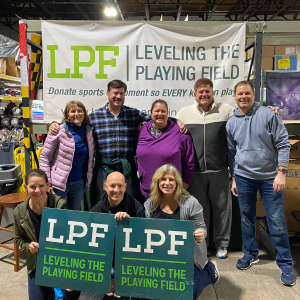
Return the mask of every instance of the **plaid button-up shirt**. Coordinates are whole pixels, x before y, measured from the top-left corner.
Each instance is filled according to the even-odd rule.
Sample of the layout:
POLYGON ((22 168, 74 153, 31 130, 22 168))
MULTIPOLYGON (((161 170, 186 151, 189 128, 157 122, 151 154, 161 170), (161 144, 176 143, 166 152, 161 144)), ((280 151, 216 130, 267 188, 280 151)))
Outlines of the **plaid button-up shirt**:
POLYGON ((140 122, 151 120, 151 116, 144 113, 134 108, 128 107, 123 105, 119 114, 116 118, 109 110, 107 106, 108 102, 105 106, 92 112, 90 115, 90 120, 94 130, 97 153, 107 159, 112 161, 126 158, 132 163, 136 150, 138 135, 138 126, 140 122))

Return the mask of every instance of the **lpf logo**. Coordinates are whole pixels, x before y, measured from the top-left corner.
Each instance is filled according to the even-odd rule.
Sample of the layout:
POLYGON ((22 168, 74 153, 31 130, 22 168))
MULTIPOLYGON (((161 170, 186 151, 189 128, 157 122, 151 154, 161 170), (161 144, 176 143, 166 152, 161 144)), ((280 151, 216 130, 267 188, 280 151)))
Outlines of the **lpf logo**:
POLYGON ((96 46, 95 50, 90 46, 70 46, 71 51, 73 51, 74 59, 73 69, 69 68, 65 68, 64 73, 57 73, 56 68, 56 60, 58 53, 55 52, 58 51, 58 45, 47 45, 47 50, 50 51, 50 73, 46 73, 48 78, 73 78, 79 79, 83 78, 83 74, 80 72, 80 68, 89 68, 95 63, 97 54, 99 63, 98 69, 98 73, 94 75, 96 79, 107 79, 108 75, 104 73, 104 67, 107 66, 116 67, 116 58, 104 59, 105 53, 109 52, 113 52, 113 56, 119 56, 119 46, 96 46), (84 54, 88 54, 89 58, 87 61, 79 59, 84 54))

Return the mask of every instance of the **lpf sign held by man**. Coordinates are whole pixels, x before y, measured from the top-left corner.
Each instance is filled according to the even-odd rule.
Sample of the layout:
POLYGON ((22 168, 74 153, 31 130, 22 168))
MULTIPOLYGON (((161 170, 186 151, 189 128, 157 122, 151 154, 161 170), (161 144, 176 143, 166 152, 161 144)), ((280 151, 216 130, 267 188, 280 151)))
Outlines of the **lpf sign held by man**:
POLYGON ((115 220, 113 215, 53 209, 44 208, 42 218, 39 245, 39 251, 37 263, 36 282, 38 285, 97 292, 100 291, 107 293, 110 291, 110 279, 112 264, 113 250, 115 230, 115 220))
POLYGON ((111 281, 111 267, 115 268, 114 276, 115 294, 120 296, 137 297, 152 299, 173 300, 173 299, 192 300, 193 294, 194 237, 193 239, 194 223, 190 221, 181 221, 131 218, 116 222, 113 215, 52 209, 45 208, 43 212, 37 268, 36 284, 46 286, 65 288, 102 293, 109 293, 111 281), (115 266, 112 266, 113 256, 113 250, 115 254, 115 266), (115 250, 113 244, 116 230, 115 250))

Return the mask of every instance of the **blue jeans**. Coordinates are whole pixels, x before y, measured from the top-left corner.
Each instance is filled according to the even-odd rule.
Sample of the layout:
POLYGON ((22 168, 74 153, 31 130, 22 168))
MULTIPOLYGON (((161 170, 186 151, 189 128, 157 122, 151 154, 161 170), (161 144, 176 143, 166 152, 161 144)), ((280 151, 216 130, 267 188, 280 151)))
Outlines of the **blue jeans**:
POLYGON ((261 195, 266 214, 270 234, 276 253, 276 260, 277 264, 280 268, 291 267, 293 262, 290 250, 288 233, 285 221, 283 202, 283 191, 274 192, 273 187, 273 179, 269 180, 255 180, 246 178, 241 176, 235 175, 236 184, 241 215, 242 236, 245 247, 244 254, 248 257, 254 257, 258 255, 259 249, 255 239, 255 223, 256 213, 257 191, 259 190, 261 195))
POLYGON ((49 297, 53 290, 53 288, 52 287, 40 286, 35 284, 35 277, 36 269, 35 269, 29 274, 28 275, 28 292, 29 300, 48 300, 49 297))
POLYGON ((196 300, 201 294, 204 289, 207 285, 211 284, 212 280, 212 279, 214 276, 214 270, 211 266, 212 262, 208 262, 202 270, 198 269, 194 264, 194 279, 193 296, 193 300, 196 300))
POLYGON ((60 197, 67 200, 68 209, 73 210, 80 210, 81 206, 81 201, 83 197, 85 191, 86 181, 82 179, 82 180, 77 181, 73 181, 67 182, 65 191, 57 190, 59 189, 54 189, 55 194, 60 197))

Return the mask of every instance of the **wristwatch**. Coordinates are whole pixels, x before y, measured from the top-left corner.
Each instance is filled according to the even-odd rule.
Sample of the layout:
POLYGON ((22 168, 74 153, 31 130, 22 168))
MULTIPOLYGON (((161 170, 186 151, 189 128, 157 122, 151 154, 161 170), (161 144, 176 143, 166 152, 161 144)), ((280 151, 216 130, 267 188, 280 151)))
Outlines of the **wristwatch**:
POLYGON ((278 171, 283 172, 281 173, 287 174, 287 169, 285 168, 281 168, 283 169, 278 169, 278 171))

